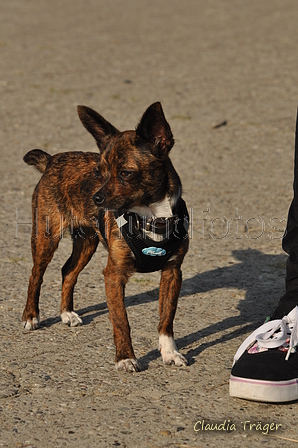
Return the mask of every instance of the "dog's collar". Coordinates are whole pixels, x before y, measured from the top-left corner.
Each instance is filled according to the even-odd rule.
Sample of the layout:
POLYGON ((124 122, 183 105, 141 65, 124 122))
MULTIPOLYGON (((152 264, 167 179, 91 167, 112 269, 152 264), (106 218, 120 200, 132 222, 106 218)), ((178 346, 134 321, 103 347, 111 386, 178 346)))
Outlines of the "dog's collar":
POLYGON ((141 216, 135 213, 129 211, 124 213, 116 219, 118 226, 120 230, 127 222, 131 225, 135 226, 137 230, 148 231, 156 234, 161 235, 169 236, 173 231, 174 227, 177 222, 179 218, 178 213, 168 218, 161 217, 159 218, 149 218, 149 219, 145 216, 141 216))

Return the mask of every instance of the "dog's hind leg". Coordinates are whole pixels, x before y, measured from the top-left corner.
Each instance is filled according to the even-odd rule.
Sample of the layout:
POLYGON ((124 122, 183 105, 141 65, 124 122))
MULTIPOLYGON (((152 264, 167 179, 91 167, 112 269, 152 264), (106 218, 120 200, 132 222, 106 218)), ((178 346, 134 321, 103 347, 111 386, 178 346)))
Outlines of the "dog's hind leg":
POLYGON ((62 321, 70 326, 76 326, 82 324, 82 321, 78 314, 73 311, 73 291, 79 274, 91 259, 98 245, 99 239, 94 229, 86 227, 79 230, 75 230, 72 236, 73 240, 73 248, 72 253, 62 269, 62 273, 63 281, 62 286, 61 317, 62 321))
POLYGON ((33 266, 31 275, 29 281, 27 302, 24 310, 22 319, 26 330, 33 330, 39 327, 39 301, 40 291, 45 271, 48 265, 52 259, 55 251, 59 244, 60 239, 63 233, 63 229, 67 226, 67 222, 60 213, 58 209, 53 202, 47 190, 40 181, 33 194, 32 205, 32 224, 31 246, 33 262, 33 266))
POLYGON ((40 291, 43 280, 43 276, 47 267, 50 262, 59 243, 59 237, 53 238, 49 238, 40 232, 36 236, 35 229, 35 224, 34 224, 32 233, 31 242, 33 265, 32 272, 29 281, 27 301, 22 318, 25 330, 33 330, 39 328, 39 301, 40 291))
POLYGON ((174 364, 177 366, 183 366, 187 365, 187 361, 185 357, 180 354, 176 346, 173 335, 173 324, 182 282, 182 274, 180 268, 175 266, 173 267, 169 266, 168 268, 163 270, 161 276, 159 299, 160 322, 158 327, 159 337, 159 349, 161 353, 164 364, 174 364))

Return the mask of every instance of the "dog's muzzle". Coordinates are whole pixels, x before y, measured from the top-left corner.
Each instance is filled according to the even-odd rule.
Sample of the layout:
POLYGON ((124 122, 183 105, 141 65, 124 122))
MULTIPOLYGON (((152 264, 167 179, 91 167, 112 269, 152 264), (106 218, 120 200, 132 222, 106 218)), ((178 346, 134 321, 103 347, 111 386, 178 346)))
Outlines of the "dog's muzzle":
POLYGON ((103 194, 99 191, 97 192, 93 195, 93 200, 96 206, 99 206, 104 202, 105 198, 104 194, 103 194))

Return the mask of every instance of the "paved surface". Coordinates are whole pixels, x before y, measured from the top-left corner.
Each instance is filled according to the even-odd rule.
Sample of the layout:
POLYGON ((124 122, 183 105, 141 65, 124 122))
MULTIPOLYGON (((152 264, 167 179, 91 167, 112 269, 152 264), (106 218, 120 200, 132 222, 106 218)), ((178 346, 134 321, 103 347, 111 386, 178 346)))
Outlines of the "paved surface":
POLYGON ((245 336, 273 310, 284 289, 285 257, 281 249, 281 238, 292 194, 294 130, 298 90, 297 26, 298 13, 296 0, 226 0, 166 0, 114 1, 80 0, 67 1, 11 0, 0 4, 0 109, 1 165, 0 224, 1 228, 0 333, 0 447, 185 447, 297 446, 297 403, 282 405, 258 404, 228 397, 228 382, 234 353, 245 336), (41 297, 42 329, 28 334, 23 332, 20 321, 31 267, 30 238, 30 197, 40 174, 23 163, 22 157, 30 149, 40 147, 53 153, 70 150, 96 150, 92 139, 83 128, 76 115, 76 104, 84 104, 94 108, 122 130, 133 128, 146 108, 157 100, 161 101, 177 141, 171 156, 184 184, 184 196, 193 214, 193 232, 190 251, 184 263, 184 282, 175 323, 177 345, 190 362, 187 368, 164 367, 157 349, 158 299, 158 275, 136 275, 127 287, 127 305, 135 350, 146 370, 131 375, 115 371, 112 332, 107 310, 102 274, 107 255, 100 249, 80 277, 75 294, 75 305, 85 325, 72 329, 64 326, 59 319, 60 269, 70 252, 70 240, 63 240, 46 274, 41 297), (207 431, 195 422, 225 424, 225 430, 207 431), (282 426, 266 435, 265 425, 272 422, 282 426), (225 121, 227 125, 214 128, 225 121))

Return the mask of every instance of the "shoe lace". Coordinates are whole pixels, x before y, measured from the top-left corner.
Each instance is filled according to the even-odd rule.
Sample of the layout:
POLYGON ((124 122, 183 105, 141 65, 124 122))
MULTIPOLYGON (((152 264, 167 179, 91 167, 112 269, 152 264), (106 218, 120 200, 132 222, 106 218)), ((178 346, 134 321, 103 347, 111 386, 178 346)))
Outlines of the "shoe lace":
POLYGON ((288 347, 285 359, 288 360, 291 353, 295 352, 295 348, 298 343, 298 306, 296 306, 290 313, 282 318, 266 322, 253 332, 241 345, 237 351, 234 358, 234 363, 239 359, 246 350, 256 342, 263 348, 277 348, 289 341, 289 347, 288 347))

